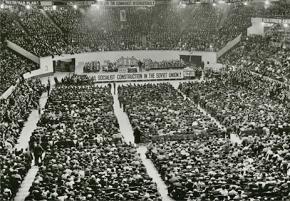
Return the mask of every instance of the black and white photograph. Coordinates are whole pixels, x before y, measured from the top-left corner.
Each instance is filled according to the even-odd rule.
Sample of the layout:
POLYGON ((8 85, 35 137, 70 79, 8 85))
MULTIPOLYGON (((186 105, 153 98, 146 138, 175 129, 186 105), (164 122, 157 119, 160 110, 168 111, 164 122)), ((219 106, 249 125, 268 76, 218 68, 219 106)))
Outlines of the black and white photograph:
POLYGON ((290 0, 0 0, 0 201, 290 201, 290 0))

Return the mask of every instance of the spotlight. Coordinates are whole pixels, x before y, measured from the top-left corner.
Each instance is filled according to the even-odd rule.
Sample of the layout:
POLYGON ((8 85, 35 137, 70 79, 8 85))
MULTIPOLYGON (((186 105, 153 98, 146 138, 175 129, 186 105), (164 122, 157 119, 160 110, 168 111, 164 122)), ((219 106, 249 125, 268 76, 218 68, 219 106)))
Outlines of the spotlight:
POLYGON ((267 6, 270 4, 269 0, 266 0, 265 2, 265 6, 266 4, 267 6))
POLYGON ((214 8, 216 5, 216 3, 213 3, 214 8))
POLYGON ((290 26, 286 23, 284 23, 283 26, 284 28, 288 28, 290 26))
POLYGON ((248 2, 246 2, 242 3, 246 6, 248 5, 248 2))
POLYGON ((31 7, 30 5, 26 5, 25 7, 28 11, 29 9, 30 11, 31 7))
POLYGON ((52 8, 54 10, 56 10, 57 6, 56 8, 56 5, 53 5, 52 8))
POLYGON ((78 9, 77 5, 74 4, 73 7, 76 11, 77 7, 78 9))
POLYGON ((100 5, 96 4, 92 4, 92 7, 98 10, 100 7, 100 5))
POLYGON ((180 1, 179 5, 181 8, 185 8, 186 6, 186 4, 181 2, 180 1))
POLYGON ((0 9, 4 9, 4 4, 1 4, 0 7, 0 9))

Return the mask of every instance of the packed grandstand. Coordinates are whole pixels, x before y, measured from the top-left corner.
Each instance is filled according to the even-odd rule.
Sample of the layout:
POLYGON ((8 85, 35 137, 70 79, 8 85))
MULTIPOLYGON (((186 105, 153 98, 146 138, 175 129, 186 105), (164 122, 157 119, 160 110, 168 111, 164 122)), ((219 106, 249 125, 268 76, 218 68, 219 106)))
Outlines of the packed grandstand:
POLYGON ((71 4, 62 3, 46 5, 40 1, 26 2, 0 1, 0 149, 0 200, 30 201, 45 200, 52 201, 117 200, 160 201, 175 200, 198 201, 232 200, 247 201, 290 201, 290 1, 186 1, 176 2, 155 0, 153 6, 112 6, 98 5, 98 1, 89 3, 71 4), (72 72, 69 67, 57 72, 56 68, 48 74, 35 74, 45 68, 36 60, 40 58, 66 58, 59 62, 59 66, 66 66, 75 55, 97 55, 105 52, 121 55, 115 60, 100 57, 78 62, 72 72), (204 63, 193 64, 196 58, 192 56, 195 52, 217 53, 237 39, 237 43, 217 58, 218 69, 204 63), (265 19, 274 23, 269 26, 262 22, 264 34, 248 34, 254 18, 265 19), (135 58, 131 52, 151 52, 154 58, 135 58), (163 59, 174 51, 189 54, 179 58, 163 59), (107 81, 118 76, 127 80, 123 82, 107 81), (164 58, 154 59, 160 57, 154 53, 164 52, 164 58), (146 82, 135 82, 136 78, 146 78, 146 82), (100 74, 105 81, 97 82, 100 74))

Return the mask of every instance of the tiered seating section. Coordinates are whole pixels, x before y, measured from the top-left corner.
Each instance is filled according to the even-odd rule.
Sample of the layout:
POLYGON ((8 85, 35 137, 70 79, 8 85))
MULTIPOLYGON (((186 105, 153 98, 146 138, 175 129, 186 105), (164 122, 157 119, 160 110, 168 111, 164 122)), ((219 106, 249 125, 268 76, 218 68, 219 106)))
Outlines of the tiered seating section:
POLYGON ((1 65, 0 72, 0 95, 4 93, 10 86, 15 85, 16 85, 18 79, 21 79, 21 75, 25 74, 23 73, 32 72, 30 71, 35 70, 40 67, 39 66, 31 61, 20 56, 8 49, 3 47, 0 42, 0 67, 1 65))
MULTIPOLYGON (((238 35, 248 27, 250 23, 250 16, 255 13, 255 8, 239 5, 232 5, 214 6, 210 4, 195 4, 182 8, 175 4, 166 4, 164 5, 159 5, 149 8, 106 8, 102 7, 98 10, 94 10, 94 7, 86 8, 80 8, 76 10, 71 7, 58 7, 55 11, 50 7, 45 8, 44 10, 34 9, 27 10, 23 8, 19 8, 20 11, 11 11, 9 19, 15 24, 19 24, 25 31, 21 36, 7 35, 9 39, 35 54, 39 56, 46 56, 54 54, 88 52, 93 51, 145 49, 205 50, 210 51, 216 51, 220 49, 229 41, 238 35), (126 14, 126 21, 120 21, 120 10, 125 10, 126 14), (57 25, 60 29, 56 28, 57 25)), ((14 27, 6 26, 7 31, 16 32, 14 27)))
MULTIPOLYGON (((290 75, 290 62, 289 49, 285 49, 271 45, 271 41, 272 42, 278 39, 274 36, 276 35, 272 35, 265 38, 259 36, 255 36, 244 39, 241 43, 227 54, 221 58, 221 62, 229 66, 234 66, 238 68, 246 68, 252 71, 269 77, 280 81, 289 83, 290 75)), ((281 39, 277 41, 284 41, 281 39)))

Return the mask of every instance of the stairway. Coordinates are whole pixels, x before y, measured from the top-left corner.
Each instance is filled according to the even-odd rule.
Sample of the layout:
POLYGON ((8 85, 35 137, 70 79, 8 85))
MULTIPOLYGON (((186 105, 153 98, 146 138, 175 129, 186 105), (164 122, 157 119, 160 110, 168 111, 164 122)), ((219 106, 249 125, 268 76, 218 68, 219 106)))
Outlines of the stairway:
POLYGON ((21 18, 19 12, 17 15, 15 12, 14 17, 14 23, 18 25, 19 25, 19 27, 23 30, 26 35, 29 35, 29 33, 27 29, 26 30, 25 25, 24 27, 20 19, 21 18))
POLYGON ((221 12, 220 13, 219 20, 217 28, 219 29, 222 28, 223 25, 227 18, 232 7, 230 6, 232 5, 227 6, 229 5, 225 5, 225 7, 223 7, 221 12))
POLYGON ((45 10, 41 10, 41 13, 53 24, 55 28, 59 30, 61 33, 62 35, 64 32, 56 23, 51 16, 47 13, 46 12, 45 10))

